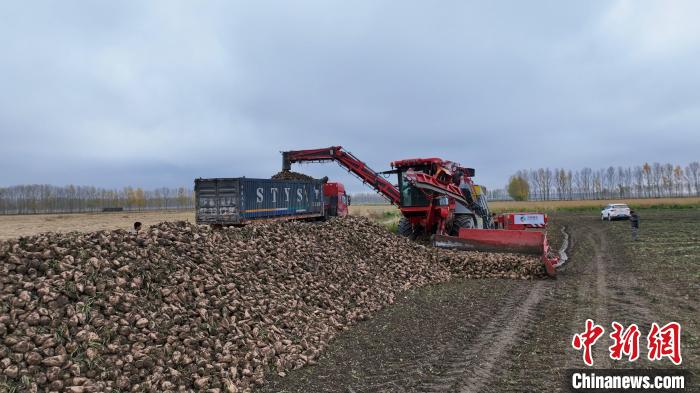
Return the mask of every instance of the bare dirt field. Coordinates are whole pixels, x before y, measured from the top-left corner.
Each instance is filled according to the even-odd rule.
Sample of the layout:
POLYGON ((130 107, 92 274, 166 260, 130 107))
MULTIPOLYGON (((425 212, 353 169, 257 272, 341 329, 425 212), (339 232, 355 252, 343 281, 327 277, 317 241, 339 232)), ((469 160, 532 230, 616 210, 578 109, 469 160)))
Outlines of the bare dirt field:
POLYGON ((32 235, 45 232, 68 232, 72 231, 87 232, 100 230, 125 229, 130 229, 136 221, 141 221, 145 227, 165 221, 176 221, 181 220, 194 222, 194 211, 184 210, 172 211, 128 212, 100 213, 50 214, 24 215, 0 215, 0 239, 5 239, 32 235))
POLYGON ((594 210, 597 208, 601 208, 610 203, 625 203, 634 208, 669 207, 689 206, 700 207, 700 197, 685 197, 683 198, 656 198, 634 199, 587 200, 557 201, 498 201, 489 203, 490 208, 494 211, 521 211, 525 210, 546 211, 569 210, 594 210))
MULTIPOLYGON (((698 229, 700 211, 696 209, 660 210, 643 210, 641 236, 638 242, 631 242, 628 221, 601 222, 597 215, 565 212, 552 214, 552 235, 564 225, 571 235, 570 260, 556 280, 524 281, 500 280, 464 280, 426 287, 406 293, 396 304, 339 336, 315 366, 295 371, 285 378, 275 378, 259 391, 266 392, 525 392, 566 391, 566 369, 584 367, 580 353, 571 347, 572 336, 583 331, 586 319, 590 318, 606 328, 606 339, 612 321, 638 324, 644 335, 640 341, 641 358, 646 356, 646 335, 652 322, 665 323, 677 320, 683 327, 682 344, 683 366, 698 375, 700 363, 700 320, 698 309, 700 302, 700 253, 698 229)), ((651 363, 644 358, 632 363, 610 360, 607 353, 608 340, 602 340, 594 348, 594 368, 675 368, 668 360, 651 363)), ((561 242, 560 236, 553 236, 554 243, 561 242)))
MULTIPOLYGON (((597 208, 601 208, 610 203, 626 203, 633 207, 639 208, 662 207, 678 207, 689 206, 700 207, 700 197, 686 197, 682 198, 656 198, 634 199, 602 200, 582 200, 560 201, 495 201, 489 202, 489 207, 494 211, 521 211, 525 210, 542 211, 573 210, 594 210, 597 208)), ((350 208, 352 214, 363 215, 371 217, 379 217, 387 212, 397 210, 394 206, 386 204, 381 204, 377 205, 352 205, 350 208)))
MULTIPOLYGON (((141 221, 145 227, 165 221, 184 221, 195 222, 194 210, 173 210, 171 211, 123 212, 103 213, 42 214, 26 215, 0 215, 0 240, 33 235, 45 232, 68 232, 73 231, 86 232, 102 230, 125 229, 130 229, 135 221, 141 221)), ((378 205, 376 206, 350 206, 351 214, 375 218, 384 216, 384 212, 395 208, 389 205, 378 205)))

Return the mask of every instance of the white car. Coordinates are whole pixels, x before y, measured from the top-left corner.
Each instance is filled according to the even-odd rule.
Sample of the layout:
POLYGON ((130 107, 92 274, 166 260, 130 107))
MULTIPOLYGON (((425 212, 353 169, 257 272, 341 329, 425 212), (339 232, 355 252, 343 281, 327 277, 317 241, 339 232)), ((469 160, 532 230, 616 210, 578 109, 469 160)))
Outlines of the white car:
POLYGON ((617 219, 630 219, 630 208, 625 204, 608 204, 601 212, 601 220, 606 220, 611 221, 617 219))

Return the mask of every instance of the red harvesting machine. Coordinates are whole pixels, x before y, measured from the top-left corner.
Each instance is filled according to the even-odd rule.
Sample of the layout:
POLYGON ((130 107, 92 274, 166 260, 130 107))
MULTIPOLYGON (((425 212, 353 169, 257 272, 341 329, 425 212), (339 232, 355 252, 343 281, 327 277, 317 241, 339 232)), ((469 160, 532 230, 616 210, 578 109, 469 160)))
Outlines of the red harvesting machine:
POLYGON ((549 275, 554 276, 560 259, 549 251, 546 235, 547 216, 543 213, 509 213, 494 215, 490 214, 484 189, 473 182, 474 169, 463 167, 457 163, 437 158, 426 158, 408 159, 391 162, 392 170, 376 172, 339 145, 326 148, 283 152, 283 170, 291 170, 291 163, 334 161, 371 187, 390 202, 398 207, 402 214, 398 227, 399 234, 413 238, 427 235, 432 237, 434 245, 438 247, 480 251, 513 252, 540 255, 549 275), (394 185, 384 177, 393 174, 397 174, 398 186, 394 185))

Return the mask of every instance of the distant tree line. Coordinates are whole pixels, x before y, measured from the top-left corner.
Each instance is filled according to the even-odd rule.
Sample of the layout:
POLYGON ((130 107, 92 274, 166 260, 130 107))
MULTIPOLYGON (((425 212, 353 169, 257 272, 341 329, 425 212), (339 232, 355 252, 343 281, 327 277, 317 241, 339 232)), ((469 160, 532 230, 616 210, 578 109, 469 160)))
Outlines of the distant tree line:
POLYGON ((113 208, 122 208, 129 211, 168 209, 188 209, 194 207, 194 192, 189 188, 182 187, 176 188, 158 188, 150 190, 144 190, 140 188, 127 187, 120 189, 108 189, 89 186, 18 185, 4 188, 0 187, 0 214, 68 213, 77 212, 93 212, 113 208))
POLYGON ((505 190, 497 190, 489 194, 492 199, 537 200, 568 200, 591 199, 632 198, 652 198, 700 196, 700 162, 692 162, 683 168, 679 165, 654 163, 630 167, 609 167, 595 170, 590 168, 572 171, 573 170, 543 168, 517 171, 510 179, 505 190))
POLYGON ((363 205, 372 204, 389 204, 389 201, 385 198, 377 193, 373 192, 363 192, 361 193, 355 193, 351 194, 351 204, 363 205))

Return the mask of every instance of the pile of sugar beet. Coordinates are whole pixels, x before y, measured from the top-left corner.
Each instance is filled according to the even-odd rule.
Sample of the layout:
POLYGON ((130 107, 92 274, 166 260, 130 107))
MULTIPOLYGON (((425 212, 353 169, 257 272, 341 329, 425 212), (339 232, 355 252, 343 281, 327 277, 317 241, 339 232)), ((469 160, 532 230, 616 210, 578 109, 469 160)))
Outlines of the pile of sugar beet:
POLYGON ((302 173, 296 172, 289 170, 282 170, 276 174, 271 177, 271 179, 276 180, 301 180, 305 181, 309 180, 313 180, 313 177, 307 175, 302 173))
POLYGON ((271 223, 216 230, 186 222, 160 223, 136 235, 122 230, 87 233, 45 234, 0 242, 0 387, 18 391, 92 392, 101 391, 182 391, 245 392, 264 382, 265 376, 274 373, 284 376, 290 370, 314 363, 334 335, 392 303, 401 291, 459 277, 531 278, 543 274, 538 258, 519 255, 438 250, 392 234, 383 227, 364 218, 351 217, 319 223, 271 223))

